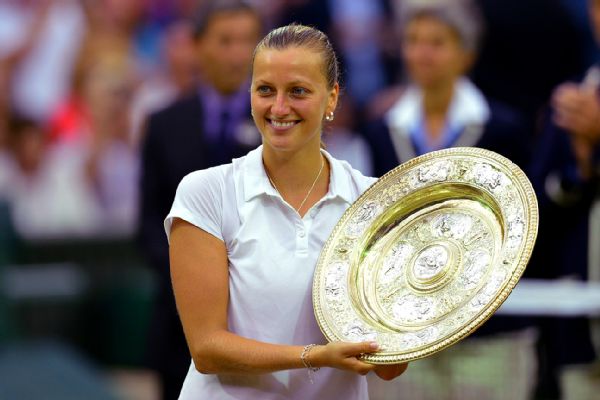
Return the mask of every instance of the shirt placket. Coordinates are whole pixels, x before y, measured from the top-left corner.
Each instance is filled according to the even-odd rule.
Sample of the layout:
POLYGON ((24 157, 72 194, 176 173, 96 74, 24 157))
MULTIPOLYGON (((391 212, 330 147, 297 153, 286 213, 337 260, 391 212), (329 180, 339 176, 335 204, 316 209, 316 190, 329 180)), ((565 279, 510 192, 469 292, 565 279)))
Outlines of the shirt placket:
POLYGON ((315 216, 317 215, 320 206, 321 205, 317 204, 302 218, 297 217, 296 222, 296 255, 300 257, 307 257, 309 253, 309 237, 315 216))
POLYGON ((308 257, 308 245, 309 227, 306 220, 303 220, 297 217, 296 224, 296 256, 301 257, 308 257))

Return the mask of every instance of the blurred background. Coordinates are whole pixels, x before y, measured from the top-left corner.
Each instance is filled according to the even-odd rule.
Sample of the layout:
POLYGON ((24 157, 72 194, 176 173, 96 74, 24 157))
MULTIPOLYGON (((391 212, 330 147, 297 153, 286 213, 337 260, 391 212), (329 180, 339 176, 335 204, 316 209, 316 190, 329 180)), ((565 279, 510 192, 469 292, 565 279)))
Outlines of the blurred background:
POLYGON ((600 281, 600 238, 597 171, 600 113, 600 23, 600 0, 253 0, 251 12, 232 1, 184 0, 0 0, 0 399, 173 399, 190 362, 174 314, 166 261, 166 238, 161 229, 179 179, 192 170, 223 162, 258 145, 261 140, 251 123, 246 97, 251 49, 270 28, 293 22, 316 26, 330 35, 342 63, 343 95, 334 123, 325 128, 327 150, 369 175, 379 176, 405 160, 428 151, 455 145, 476 145, 502 153, 525 169, 535 186, 541 208, 540 237, 525 278, 584 284, 564 293, 589 293, 571 312, 560 311, 560 294, 539 300, 547 305, 556 299, 556 308, 514 307, 494 318, 475 336, 437 356, 411 364, 408 373, 390 384, 371 379, 371 399, 593 399, 600 393, 600 375, 595 348, 600 310, 596 281, 600 281), (200 143, 180 133, 196 125, 209 139, 200 143), (221 154, 202 164, 195 161, 210 148, 221 154), (259 23, 244 30, 243 13, 259 23), (238 110, 238 117, 223 116, 222 109, 238 110))

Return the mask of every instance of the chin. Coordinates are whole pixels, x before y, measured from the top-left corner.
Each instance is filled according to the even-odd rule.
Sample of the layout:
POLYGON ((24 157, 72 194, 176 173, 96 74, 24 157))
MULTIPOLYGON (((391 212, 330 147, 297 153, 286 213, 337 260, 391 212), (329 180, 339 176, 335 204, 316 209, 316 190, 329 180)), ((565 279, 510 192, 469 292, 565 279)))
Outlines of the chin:
POLYGON ((288 152, 296 150, 296 146, 292 143, 286 140, 279 140, 275 139, 277 140, 272 140, 264 141, 264 143, 275 150, 279 151, 288 152))

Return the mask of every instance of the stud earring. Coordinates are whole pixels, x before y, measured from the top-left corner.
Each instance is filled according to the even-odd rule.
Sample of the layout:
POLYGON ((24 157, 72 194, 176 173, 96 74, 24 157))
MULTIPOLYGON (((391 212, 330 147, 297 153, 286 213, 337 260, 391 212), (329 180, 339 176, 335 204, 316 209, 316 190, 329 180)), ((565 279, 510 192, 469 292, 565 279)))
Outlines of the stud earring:
POLYGON ((325 117, 325 120, 329 122, 332 122, 334 119, 334 114, 333 112, 329 112, 325 117))

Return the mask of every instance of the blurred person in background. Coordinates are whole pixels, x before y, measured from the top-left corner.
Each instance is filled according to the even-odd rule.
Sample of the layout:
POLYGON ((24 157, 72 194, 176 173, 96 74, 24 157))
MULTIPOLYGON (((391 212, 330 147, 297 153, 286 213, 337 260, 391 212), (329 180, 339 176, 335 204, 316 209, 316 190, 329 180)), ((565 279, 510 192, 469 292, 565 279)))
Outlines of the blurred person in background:
POLYGON ((45 132, 35 121, 12 115, 9 127, 9 150, 7 160, 4 165, 5 178, 3 184, 0 181, 0 196, 7 200, 15 228, 21 237, 28 239, 45 239, 91 235, 100 220, 99 211, 95 205, 93 193, 85 183, 82 161, 76 152, 63 148, 48 148, 45 132))
POLYGON ((100 219, 89 228, 96 235, 107 235, 128 236, 134 233, 137 213, 137 184, 139 169, 139 154, 131 139, 130 105, 136 83, 134 64, 130 57, 126 43, 112 40, 100 36, 87 40, 76 65, 73 80, 73 93, 68 97, 50 120, 49 134, 52 147, 69 153, 73 162, 77 162, 82 176, 72 184, 87 187, 91 191, 100 219))
POLYGON ((197 85, 198 63, 194 41, 192 24, 186 21, 181 20, 171 23, 165 30, 161 40, 162 68, 154 74, 141 82, 140 86, 136 91, 132 104, 132 138, 135 143, 140 143, 143 132, 143 123, 149 115, 167 106, 178 99, 192 94, 197 85))
POLYGON ((136 71, 142 79, 156 72, 160 67, 160 42, 162 31, 160 24, 150 18, 152 0, 87 0, 83 2, 85 8, 91 37, 104 36, 127 40, 131 56, 135 61, 136 71))
POLYGON ((168 244, 164 234, 163 221, 170 209, 178 184, 184 176, 193 171, 231 162, 232 158, 242 156, 260 143, 260 136, 251 120, 248 91, 252 52, 261 34, 261 22, 255 9, 242 0, 218 0, 207 2, 200 10, 194 26, 196 54, 200 70, 200 81, 192 94, 177 101, 149 117, 142 146, 140 238, 144 251, 159 277, 159 292, 156 300, 152 325, 150 330, 149 359, 152 368, 159 372, 162 382, 164 399, 176 399, 189 366, 189 354, 175 306, 169 271, 168 244))
POLYGON ((381 39, 384 23, 384 14, 386 10, 385 0, 357 0, 350 2, 343 0, 327 0, 331 15, 331 31, 333 40, 339 48, 339 52, 342 57, 341 61, 345 67, 345 85, 348 95, 352 97, 360 108, 367 103, 376 93, 384 88, 388 82, 382 58, 381 39))
MULTIPOLYGON (((539 269, 545 271, 545 278, 555 278, 600 281, 600 179, 600 62, 595 63, 580 75, 578 79, 559 85, 552 94, 549 109, 542 123, 542 130, 535 148, 531 174, 540 204, 540 233, 532 261, 539 265, 539 269)), ((562 366, 589 363, 597 359, 600 348, 600 330, 597 322, 590 323, 587 318, 572 318, 547 321, 543 331, 547 365, 546 379, 548 388, 557 390, 562 366)), ((600 0, 588 0, 589 15, 596 41, 600 45, 600 0)), ((590 378, 582 376, 579 385, 590 384, 590 378)), ((545 394, 559 397, 559 392, 545 394)), ((562 393, 567 399, 574 394, 562 393)))
MULTIPOLYGON (((459 146, 475 146, 498 152, 524 168, 528 163, 530 136, 523 126, 520 116, 510 108, 485 96, 466 76, 475 59, 482 27, 481 17, 473 1, 404 1, 401 21, 403 62, 411 82, 396 92, 399 96, 384 117, 372 123, 366 137, 372 148, 376 176, 381 176, 402 163, 430 151, 459 146)), ((525 320, 495 316, 488 321, 470 339, 440 354, 419 362, 398 386, 406 397, 480 399, 528 399, 533 392, 536 360, 535 347, 535 335, 525 320)))
POLYGON ((101 233, 129 236, 135 231, 137 212, 137 186, 139 170, 139 154, 131 139, 130 107, 136 81, 134 74, 134 68, 127 54, 112 49, 100 49, 88 59, 83 85, 83 93, 84 109, 87 114, 88 122, 87 131, 82 150, 86 157, 86 172, 87 178, 93 189, 102 212, 104 225, 101 233))
POLYGON ((398 165, 426 152, 455 146, 475 146, 495 151, 507 157, 522 167, 528 163, 529 136, 522 126, 520 115, 506 106, 486 97, 466 76, 475 59, 482 28, 481 16, 471 1, 463 0, 456 2, 436 0, 426 2, 411 0, 405 2, 401 20, 402 38, 402 56, 410 83, 403 87, 389 89, 399 95, 384 116, 371 124, 367 138, 373 148, 376 176, 381 176, 398 165))

